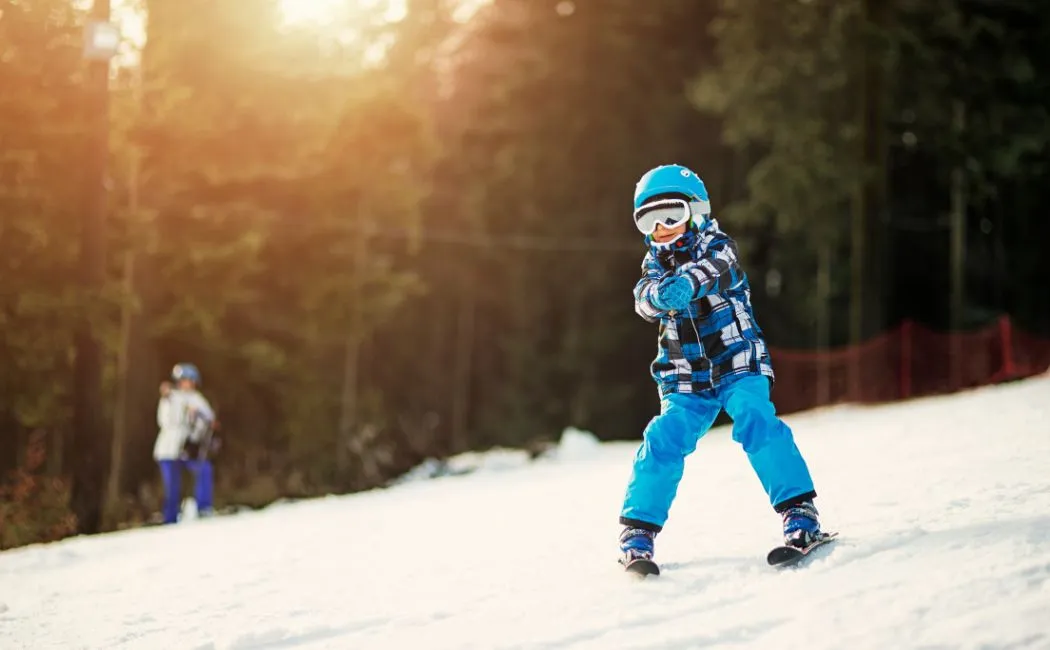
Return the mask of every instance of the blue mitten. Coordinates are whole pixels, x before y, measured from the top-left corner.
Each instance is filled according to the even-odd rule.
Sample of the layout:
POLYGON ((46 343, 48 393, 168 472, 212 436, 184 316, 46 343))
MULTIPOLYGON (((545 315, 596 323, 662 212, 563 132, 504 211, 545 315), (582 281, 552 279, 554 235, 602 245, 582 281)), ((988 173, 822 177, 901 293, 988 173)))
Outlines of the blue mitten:
POLYGON ((682 311, 687 309, 693 297, 694 289, 691 281, 684 276, 674 275, 661 281, 657 287, 654 302, 658 308, 668 311, 682 311))

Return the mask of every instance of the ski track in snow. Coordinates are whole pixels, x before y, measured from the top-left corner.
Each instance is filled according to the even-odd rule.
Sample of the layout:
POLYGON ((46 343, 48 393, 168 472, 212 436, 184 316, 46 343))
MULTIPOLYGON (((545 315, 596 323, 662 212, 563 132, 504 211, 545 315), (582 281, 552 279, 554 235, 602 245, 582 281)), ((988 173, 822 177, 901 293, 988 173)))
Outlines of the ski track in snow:
POLYGON ((764 566, 764 554, 779 540, 779 522, 727 427, 712 430, 691 457, 667 529, 656 540, 664 575, 641 582, 630 578, 617 566, 617 515, 635 444, 606 444, 545 461, 399 485, 367 493, 277 505, 255 513, 70 540, 0 553, 0 649, 270 650, 336 648, 469 648, 473 649, 590 648, 1023 649, 1050 650, 1050 376, 961 394, 879 407, 837 407, 786 417, 815 477, 824 527, 842 534, 801 569, 776 571, 764 566))

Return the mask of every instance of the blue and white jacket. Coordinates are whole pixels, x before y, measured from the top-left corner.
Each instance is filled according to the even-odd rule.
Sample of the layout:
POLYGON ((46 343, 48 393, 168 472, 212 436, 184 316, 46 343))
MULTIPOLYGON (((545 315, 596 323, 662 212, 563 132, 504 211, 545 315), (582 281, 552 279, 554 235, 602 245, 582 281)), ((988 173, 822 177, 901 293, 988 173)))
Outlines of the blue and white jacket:
POLYGON ((661 397, 671 393, 693 393, 727 385, 745 376, 764 375, 773 380, 774 374, 764 336, 754 317, 750 299, 750 288, 746 274, 738 264, 736 245, 732 239, 718 228, 717 220, 708 219, 698 231, 689 230, 667 250, 651 246, 642 263, 642 277, 634 287, 635 311, 646 321, 660 323, 657 355, 651 365, 651 374, 658 385, 661 397), (694 286, 694 296, 687 313, 665 312, 655 307, 652 300, 660 280, 672 274, 685 275, 694 286))

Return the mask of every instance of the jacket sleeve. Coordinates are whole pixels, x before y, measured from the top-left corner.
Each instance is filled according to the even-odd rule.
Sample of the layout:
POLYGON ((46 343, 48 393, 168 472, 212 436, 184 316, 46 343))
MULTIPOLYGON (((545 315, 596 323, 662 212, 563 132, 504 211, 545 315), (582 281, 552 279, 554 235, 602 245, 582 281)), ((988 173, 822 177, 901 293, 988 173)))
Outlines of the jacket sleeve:
POLYGON ((215 417, 214 411, 206 398, 201 393, 195 393, 192 404, 195 414, 198 419, 202 419, 210 423, 214 421, 215 417))
POLYGON ((160 399, 158 404, 157 419, 158 426, 162 429, 166 429, 170 430, 179 428, 182 424, 181 412, 176 399, 174 396, 168 396, 160 399))
POLYGON ((683 265, 677 271, 691 280, 695 288, 694 298, 699 298, 709 294, 722 292, 735 288, 743 282, 745 275, 739 265, 736 244, 730 237, 724 235, 711 242, 701 258, 683 265))
POLYGON ((656 307, 653 303, 656 288, 664 273, 655 257, 649 252, 642 261, 642 277, 634 287, 635 310, 643 319, 649 322, 656 322, 668 314, 667 312, 656 307))

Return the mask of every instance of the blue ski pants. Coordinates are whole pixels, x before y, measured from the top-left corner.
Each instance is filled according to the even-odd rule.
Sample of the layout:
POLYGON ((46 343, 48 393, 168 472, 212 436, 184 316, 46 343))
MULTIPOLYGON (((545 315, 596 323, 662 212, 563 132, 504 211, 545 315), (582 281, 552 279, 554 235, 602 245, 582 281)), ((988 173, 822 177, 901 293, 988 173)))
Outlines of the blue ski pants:
POLYGON ((213 508, 213 470, 210 460, 192 460, 178 459, 158 461, 164 486, 164 497, 162 511, 164 524, 175 523, 178 519, 181 503, 181 476, 183 469, 189 469, 195 478, 194 485, 194 495, 199 513, 213 508))
POLYGON ((621 523, 631 525, 646 524, 658 532, 664 525, 683 474, 685 458, 694 451, 699 440, 711 427, 723 408, 733 420, 732 437, 740 444, 774 508, 798 500, 815 496, 813 484, 808 468, 794 441, 791 430, 776 414, 770 395, 770 381, 764 376, 746 376, 728 385, 699 393, 666 395, 661 402, 661 412, 650 421, 643 434, 643 440, 636 454, 621 513, 621 523))

